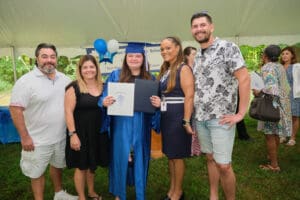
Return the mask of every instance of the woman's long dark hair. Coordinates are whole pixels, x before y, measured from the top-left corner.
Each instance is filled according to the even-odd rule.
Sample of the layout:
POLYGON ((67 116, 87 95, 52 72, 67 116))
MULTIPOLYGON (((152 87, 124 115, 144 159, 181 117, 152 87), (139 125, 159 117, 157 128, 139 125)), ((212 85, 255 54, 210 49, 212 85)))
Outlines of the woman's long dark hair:
MULTIPOLYGON (((120 82, 131 82, 133 81, 133 77, 130 69, 129 68, 127 61, 127 55, 129 54, 125 54, 125 56, 123 62, 122 68, 120 76, 120 82)), ((151 78, 151 76, 149 72, 147 71, 146 70, 145 55, 143 54, 142 53, 143 57, 143 64, 142 64, 140 73, 139 77, 142 79, 150 80, 151 78)), ((150 71, 150 68, 149 69, 150 71)))
POLYGON ((189 56, 191 54, 192 50, 197 51, 197 49, 195 47, 190 46, 186 47, 183 51, 184 59, 184 63, 187 64, 188 64, 188 61, 187 56, 189 56))
POLYGON ((182 47, 180 39, 177 37, 167 37, 162 40, 168 40, 172 42, 175 46, 179 46, 179 51, 175 61, 172 65, 168 62, 164 61, 161 67, 160 72, 158 76, 159 81, 162 77, 166 72, 166 71, 170 69, 170 73, 167 85, 167 89, 163 92, 171 92, 174 88, 176 84, 176 78, 177 68, 183 61, 184 56, 183 55, 182 47))

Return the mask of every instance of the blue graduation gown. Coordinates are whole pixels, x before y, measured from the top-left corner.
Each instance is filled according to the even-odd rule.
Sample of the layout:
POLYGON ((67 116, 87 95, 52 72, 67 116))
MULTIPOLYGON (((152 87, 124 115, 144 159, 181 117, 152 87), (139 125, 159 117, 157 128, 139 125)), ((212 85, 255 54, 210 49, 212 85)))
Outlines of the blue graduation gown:
MULTIPOLYGON (((134 112, 134 116, 109 116, 109 120, 111 143, 111 160, 109 170, 109 190, 113 195, 117 196, 122 200, 126 200, 126 187, 128 180, 127 174, 134 175, 129 182, 134 183, 136 192, 136 200, 145 200, 145 195, 146 187, 150 156, 151 140, 151 128, 153 127, 158 131, 160 113, 158 111, 154 114, 148 114, 141 112, 134 112), (134 153, 133 160, 133 170, 128 171, 128 159, 132 149, 134 153)), ((99 100, 98 104, 101 108, 103 100, 107 95, 107 82, 119 82, 120 69, 119 69, 112 72, 108 78, 104 87, 103 95, 99 100)))

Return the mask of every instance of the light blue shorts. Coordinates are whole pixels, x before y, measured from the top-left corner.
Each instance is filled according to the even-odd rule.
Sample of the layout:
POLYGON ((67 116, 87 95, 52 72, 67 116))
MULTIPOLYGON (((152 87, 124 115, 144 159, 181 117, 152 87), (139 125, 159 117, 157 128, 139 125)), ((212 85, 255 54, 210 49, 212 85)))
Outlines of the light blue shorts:
POLYGON ((219 119, 211 119, 213 120, 201 121, 196 120, 196 127, 201 148, 201 152, 212 154, 215 161, 219 164, 227 164, 231 163, 232 157, 232 153, 235 135, 235 125, 231 126, 227 125, 223 125, 219 124, 219 119))

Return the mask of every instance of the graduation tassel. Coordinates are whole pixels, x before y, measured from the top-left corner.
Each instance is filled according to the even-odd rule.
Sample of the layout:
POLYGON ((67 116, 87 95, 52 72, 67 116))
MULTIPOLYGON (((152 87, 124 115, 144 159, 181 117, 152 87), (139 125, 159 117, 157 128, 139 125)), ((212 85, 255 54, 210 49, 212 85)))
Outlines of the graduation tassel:
POLYGON ((147 50, 146 47, 146 42, 144 47, 145 55, 145 61, 146 71, 149 71, 148 60, 147 50))

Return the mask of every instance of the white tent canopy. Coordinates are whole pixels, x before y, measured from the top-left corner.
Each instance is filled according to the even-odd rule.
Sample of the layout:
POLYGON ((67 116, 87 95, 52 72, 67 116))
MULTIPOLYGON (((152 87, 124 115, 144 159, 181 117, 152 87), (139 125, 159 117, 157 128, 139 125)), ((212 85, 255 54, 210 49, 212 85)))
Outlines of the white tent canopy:
POLYGON ((215 26, 215 31, 214 35, 231 40, 239 44, 246 44, 253 45, 274 43, 294 44, 300 42, 300 28, 299 24, 300 14, 300 0, 294 0, 196 0, 63 0, 51 0, 47 1, 37 0, 0 0, 0 56, 7 53, 11 54, 10 47, 18 54, 27 53, 33 54, 33 49, 39 42, 51 42, 61 49, 65 49, 75 55, 83 51, 85 47, 91 47, 95 39, 102 38, 106 40, 115 39, 119 41, 137 41, 158 42, 163 38, 170 35, 176 35, 188 45, 193 39, 190 32, 190 18, 193 13, 205 11, 212 15, 215 26))

